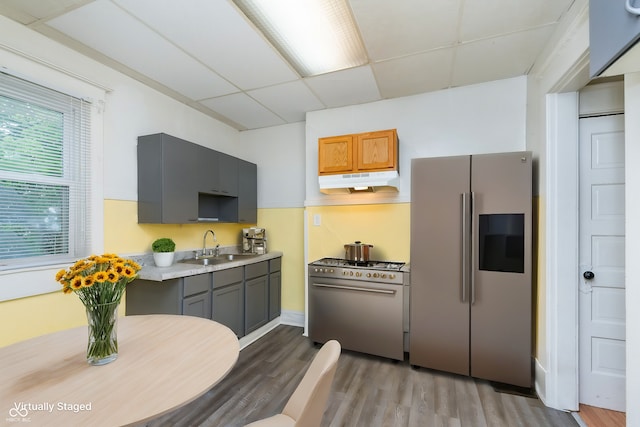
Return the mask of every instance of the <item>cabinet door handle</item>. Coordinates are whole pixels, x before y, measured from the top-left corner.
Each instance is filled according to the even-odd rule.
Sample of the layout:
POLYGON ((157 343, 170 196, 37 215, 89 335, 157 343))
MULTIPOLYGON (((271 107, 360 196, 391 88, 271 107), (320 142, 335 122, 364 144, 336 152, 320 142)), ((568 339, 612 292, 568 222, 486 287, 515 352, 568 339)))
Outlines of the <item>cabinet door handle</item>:
POLYGON ((394 294, 397 292, 393 290, 376 289, 372 289, 356 287, 340 285, 331 285, 318 283, 314 283, 313 286, 317 287, 328 288, 343 290, 351 290, 356 291, 373 293, 388 294, 394 294))
POLYGON ((631 14, 636 15, 640 15, 640 7, 636 7, 632 5, 633 0, 626 0, 625 7, 627 11, 631 14))

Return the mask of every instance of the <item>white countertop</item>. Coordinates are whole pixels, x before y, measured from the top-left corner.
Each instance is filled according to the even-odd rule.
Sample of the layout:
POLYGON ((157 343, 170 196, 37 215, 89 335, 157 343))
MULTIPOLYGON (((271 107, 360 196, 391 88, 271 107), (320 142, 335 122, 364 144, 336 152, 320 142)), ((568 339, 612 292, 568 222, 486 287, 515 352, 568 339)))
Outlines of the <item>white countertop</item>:
POLYGON ((144 264, 139 272, 138 277, 140 279, 155 281, 160 282, 166 280, 184 277, 233 268, 277 258, 282 256, 282 252, 273 251, 266 254, 258 255, 254 257, 211 265, 201 265, 188 263, 184 263, 177 261, 169 267, 158 267, 152 264, 144 264))

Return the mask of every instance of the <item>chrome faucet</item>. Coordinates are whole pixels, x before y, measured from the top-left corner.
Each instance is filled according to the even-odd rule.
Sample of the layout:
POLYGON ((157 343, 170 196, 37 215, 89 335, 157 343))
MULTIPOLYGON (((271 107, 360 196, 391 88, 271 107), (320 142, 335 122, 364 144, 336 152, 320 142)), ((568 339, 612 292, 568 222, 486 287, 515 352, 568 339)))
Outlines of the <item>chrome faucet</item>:
POLYGON ((213 254, 214 256, 218 256, 219 254, 219 244, 217 244, 217 240, 215 234, 213 230, 209 229, 204 234, 203 239, 203 243, 202 256, 209 256, 213 254), (213 239, 216 244, 215 249, 211 250, 210 249, 207 253, 206 240, 207 236, 210 232, 213 237, 213 239))

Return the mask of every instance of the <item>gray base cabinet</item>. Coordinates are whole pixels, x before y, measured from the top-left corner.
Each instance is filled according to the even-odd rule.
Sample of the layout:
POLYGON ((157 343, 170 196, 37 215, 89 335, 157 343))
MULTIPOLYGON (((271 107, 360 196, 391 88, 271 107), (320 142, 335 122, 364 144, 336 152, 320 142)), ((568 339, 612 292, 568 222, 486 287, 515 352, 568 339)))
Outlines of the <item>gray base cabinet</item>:
POLYGON ((245 266, 245 335, 268 323, 269 319, 269 288, 268 261, 252 264, 245 266))
POLYGON ((228 327, 239 337, 244 336, 244 287, 243 285, 244 267, 238 267, 227 270, 223 270, 213 273, 212 312, 212 319, 228 327))
POLYGON ((211 273, 192 276, 160 282, 144 280, 136 280, 127 286, 125 303, 127 315, 154 314, 173 314, 188 315, 207 318, 211 318, 211 273))
POLYGON ((269 322, 281 315, 281 258, 269 260, 269 322))
POLYGON ((275 258, 270 260, 203 274, 167 280, 162 282, 138 279, 128 285, 126 293, 126 315, 155 314, 178 314, 209 318, 227 326, 240 338, 266 324, 281 315, 281 258, 275 258))

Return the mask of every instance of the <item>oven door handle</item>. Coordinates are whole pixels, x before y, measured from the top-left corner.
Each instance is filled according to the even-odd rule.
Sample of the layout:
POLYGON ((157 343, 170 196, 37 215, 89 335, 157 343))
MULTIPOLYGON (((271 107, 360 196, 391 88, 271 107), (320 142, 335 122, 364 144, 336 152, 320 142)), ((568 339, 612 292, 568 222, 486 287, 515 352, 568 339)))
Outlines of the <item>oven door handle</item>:
POLYGON ((333 285, 318 283, 313 283, 312 286, 326 288, 338 289, 343 290, 349 290, 365 292, 373 293, 386 294, 396 294, 396 290, 374 289, 356 287, 341 285, 333 285))

